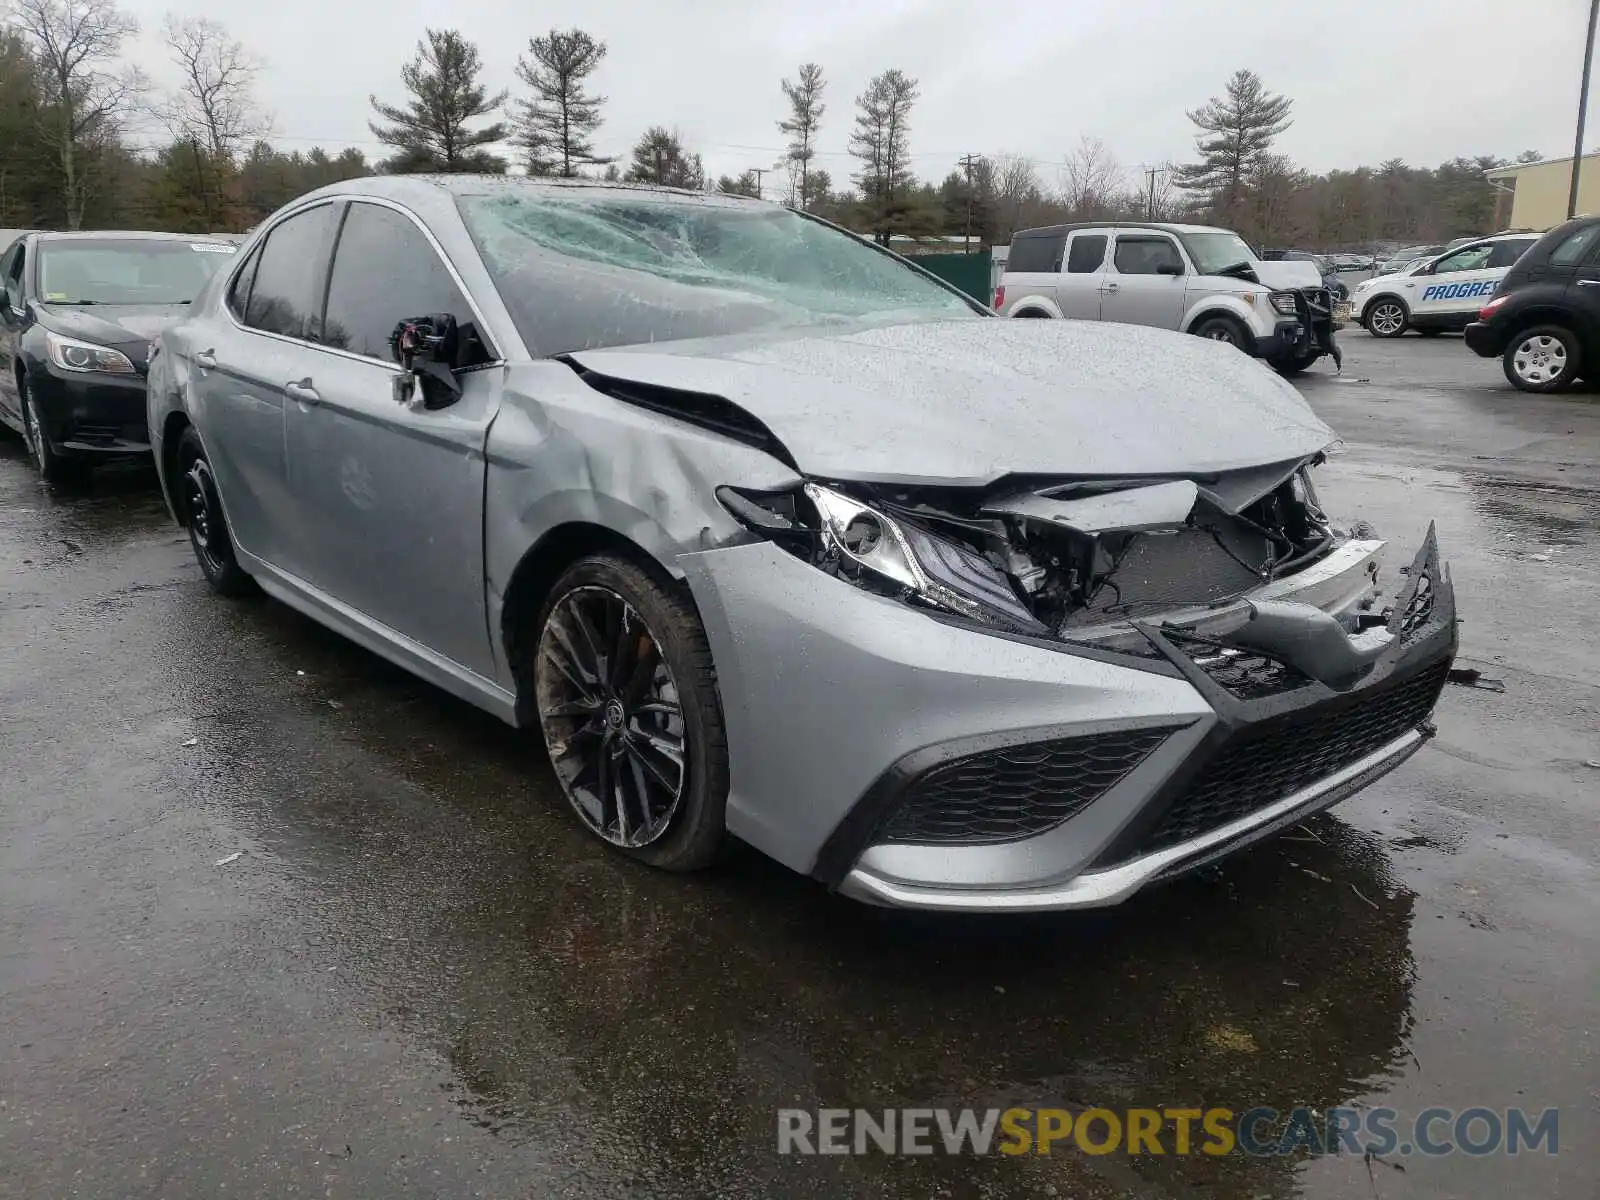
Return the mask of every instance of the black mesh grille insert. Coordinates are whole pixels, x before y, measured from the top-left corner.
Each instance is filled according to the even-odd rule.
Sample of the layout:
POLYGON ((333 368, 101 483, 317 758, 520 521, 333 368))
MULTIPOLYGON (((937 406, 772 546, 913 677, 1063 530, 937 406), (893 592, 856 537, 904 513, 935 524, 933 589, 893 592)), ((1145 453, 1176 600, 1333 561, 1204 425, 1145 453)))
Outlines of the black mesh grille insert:
POLYGON ((1358 702, 1331 711, 1325 704, 1258 727, 1247 727, 1215 752, 1139 844, 1118 861, 1154 852, 1199 836, 1270 805, 1354 763, 1423 723, 1434 708, 1449 668, 1448 659, 1398 684, 1373 689, 1358 702))
POLYGON ((1247 700, 1271 696, 1306 686, 1311 679, 1295 668, 1260 652, 1229 647, 1206 640, 1167 632, 1166 639, 1177 646, 1217 684, 1236 697, 1247 700))
POLYGON ((983 844, 1010 841, 1045 832, 1083 810, 1118 782, 1174 731, 1173 727, 1107 733, 1031 744, 975 754, 934 768, 915 781, 880 832, 880 840, 907 843, 983 844))

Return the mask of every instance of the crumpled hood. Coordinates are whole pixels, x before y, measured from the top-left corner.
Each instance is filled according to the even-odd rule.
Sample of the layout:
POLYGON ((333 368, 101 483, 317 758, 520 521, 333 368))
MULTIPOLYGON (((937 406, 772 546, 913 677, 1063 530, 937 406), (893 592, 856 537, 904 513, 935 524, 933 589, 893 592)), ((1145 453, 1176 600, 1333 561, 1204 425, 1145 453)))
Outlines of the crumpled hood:
POLYGON ((42 325, 63 335, 100 345, 120 346, 150 342, 164 327, 182 318, 188 305, 120 305, 72 306, 39 304, 36 309, 42 325))
POLYGON ((1256 261, 1252 266, 1257 276, 1263 284, 1269 287, 1283 290, 1323 286, 1324 280, 1314 263, 1301 260, 1256 261))
POLYGON ((970 319, 766 338, 744 336, 572 353, 568 357, 585 369, 632 382, 721 396, 762 421, 789 450, 802 472, 827 478, 959 486, 986 484, 1007 475, 1207 475, 1307 457, 1336 440, 1294 389, 1258 361, 1222 343, 1145 327, 1070 321, 970 319))

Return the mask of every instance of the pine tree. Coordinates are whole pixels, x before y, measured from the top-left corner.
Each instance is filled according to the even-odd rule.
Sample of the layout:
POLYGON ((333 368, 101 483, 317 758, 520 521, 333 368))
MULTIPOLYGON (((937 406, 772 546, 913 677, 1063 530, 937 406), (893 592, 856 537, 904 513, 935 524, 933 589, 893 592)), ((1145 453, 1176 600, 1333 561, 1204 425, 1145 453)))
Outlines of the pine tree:
POLYGON ((1289 117, 1292 101, 1267 91, 1261 79, 1251 70, 1239 70, 1228 80, 1223 97, 1212 97, 1206 104, 1186 114, 1200 131, 1195 138, 1201 161, 1177 167, 1174 180, 1177 187, 1200 194, 1213 219, 1231 225, 1240 222, 1252 175, 1276 138, 1293 124, 1289 117))
POLYGON ((628 181, 699 190, 705 185, 703 162, 698 154, 691 156, 686 153, 677 134, 661 126, 648 129, 632 149, 632 163, 626 175, 628 181))
POLYGON ((404 107, 387 105, 370 96, 373 108, 388 124, 368 123, 377 138, 398 151, 384 166, 397 174, 421 171, 504 173, 505 161, 482 148, 506 139, 506 126, 501 121, 480 130, 468 129, 468 123, 497 110, 506 100, 506 91, 490 97, 478 80, 482 67, 479 50, 454 30, 427 30, 414 59, 401 69, 402 82, 414 98, 404 107))
POLYGON ((864 216, 879 241, 886 245, 897 216, 903 216, 905 209, 898 201, 898 194, 910 182, 909 127, 911 110, 919 93, 919 84, 897 69, 888 70, 871 80, 866 91, 857 98, 858 111, 849 151, 863 163, 855 178, 862 191, 864 216))
POLYGON ((529 174, 576 177, 580 165, 605 165, 613 160, 594 154, 591 136, 601 124, 600 108, 606 97, 589 94, 583 84, 606 56, 607 46, 579 28, 563 31, 552 29, 548 35, 529 40, 531 58, 519 57, 516 75, 534 91, 531 99, 520 101, 519 140, 526 150, 529 174))
POLYGON ((816 153, 814 142, 822 117, 827 109, 821 99, 826 86, 821 67, 815 63, 806 63, 800 67, 798 84, 783 78, 781 87, 790 105, 790 117, 778 122, 779 130, 790 137, 786 154, 792 181, 792 205, 803 211, 807 210, 815 194, 811 184, 812 176, 811 163, 816 153))

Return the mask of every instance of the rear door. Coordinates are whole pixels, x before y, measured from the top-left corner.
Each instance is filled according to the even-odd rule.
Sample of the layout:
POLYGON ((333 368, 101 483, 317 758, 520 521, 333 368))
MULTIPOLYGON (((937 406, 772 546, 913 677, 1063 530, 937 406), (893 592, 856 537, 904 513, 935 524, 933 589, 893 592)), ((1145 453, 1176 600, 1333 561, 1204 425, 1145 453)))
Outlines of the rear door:
POLYGON ((489 677, 494 670, 486 621, 483 550, 484 446, 501 395, 498 372, 480 369, 497 359, 458 278, 420 222, 406 211, 382 202, 351 201, 339 234, 327 287, 322 342, 306 375, 291 391, 287 411, 287 452, 294 525, 305 557, 303 578, 372 619, 462 666, 489 677), (461 395, 445 407, 429 410, 411 396, 410 377, 397 363, 389 340, 402 320, 451 313, 462 331, 461 395))
POLYGON ((1062 258, 1061 271, 1056 290, 1058 306, 1066 319, 1100 320, 1102 315, 1101 287, 1108 268, 1110 229, 1075 230, 1068 237, 1062 258))
POLYGON ((1049 315, 1048 306, 1057 301, 1057 276, 1061 269, 1065 235, 1059 231, 1041 230, 1018 233, 1012 238, 1002 283, 1005 293, 1001 311, 1008 316, 1019 310, 1037 309, 1034 315, 1049 315), (1029 298, 1045 302, 1045 305, 1028 305, 1029 298))
POLYGON ((1491 266, 1495 243, 1479 242, 1461 247, 1439 258, 1426 273, 1415 277, 1415 297, 1411 302, 1414 321, 1420 324, 1465 324, 1480 309, 1508 268, 1491 266))
POLYGON ((1175 239, 1170 235, 1155 231, 1122 231, 1115 232, 1109 268, 1101 278, 1101 319, 1171 329, 1179 328, 1184 308, 1186 265, 1175 239))
POLYGON ((184 325, 184 344, 191 367, 190 409, 201 433, 235 541, 248 553, 295 574, 303 532, 294 527, 294 506, 288 493, 285 448, 285 385, 306 375, 310 340, 318 335, 317 317, 337 210, 332 202, 301 210, 275 225, 234 273, 224 303, 210 316, 184 325))

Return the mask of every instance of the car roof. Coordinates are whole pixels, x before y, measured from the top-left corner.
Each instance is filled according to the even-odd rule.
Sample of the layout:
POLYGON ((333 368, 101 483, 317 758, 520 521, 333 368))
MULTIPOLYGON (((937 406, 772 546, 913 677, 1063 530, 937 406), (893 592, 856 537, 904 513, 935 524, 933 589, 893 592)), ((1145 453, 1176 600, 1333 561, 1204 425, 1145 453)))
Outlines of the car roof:
POLYGON ((126 241, 131 240, 191 242, 199 241, 214 242, 225 242, 227 238, 210 234, 186 234, 150 231, 87 230, 83 231, 44 231, 33 234, 35 242, 60 241, 64 242, 110 240, 126 241))
POLYGON ((412 174, 363 177, 328 185, 301 198, 336 196, 355 197, 364 196, 403 203, 438 197, 440 193, 462 196, 491 196, 503 194, 561 196, 610 195, 690 200, 728 208, 773 207, 772 202, 750 197, 644 184, 578 179, 538 178, 476 174, 412 174))
POLYGON ((1121 220, 1079 222, 1019 230, 1013 234, 1013 240, 1019 237, 1039 237, 1059 235, 1085 229, 1128 229, 1161 231, 1175 234, 1192 233, 1234 233, 1235 231, 1219 227, 1195 224, 1163 222, 1144 222, 1121 220))

